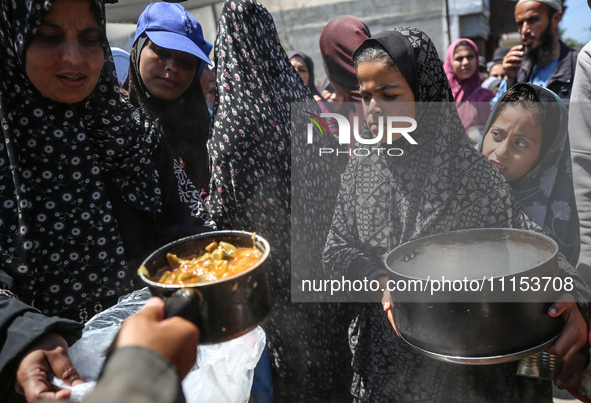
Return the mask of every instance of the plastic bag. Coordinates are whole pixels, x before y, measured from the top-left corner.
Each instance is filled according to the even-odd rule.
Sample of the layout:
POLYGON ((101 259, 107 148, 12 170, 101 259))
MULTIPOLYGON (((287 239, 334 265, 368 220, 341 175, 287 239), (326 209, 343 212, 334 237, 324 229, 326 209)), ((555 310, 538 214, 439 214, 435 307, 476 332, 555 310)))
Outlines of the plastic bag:
POLYGON ((189 373, 182 383, 184 393, 188 403, 197 403, 201 402, 214 403, 235 403, 248 402, 250 395, 255 367, 262 354, 266 340, 264 332, 259 326, 252 331, 235 339, 217 345, 199 346, 196 367, 189 373))
MULTIPOLYGON (((254 368, 261 356, 266 342, 265 332, 258 326, 250 332, 232 340, 219 344, 202 346, 198 347, 196 364, 181 383, 187 403, 215 402, 234 403, 248 402, 253 379, 254 368)), ((72 390, 71 401, 80 402, 93 389, 105 359, 106 351, 115 337, 121 325, 126 318, 140 310, 151 296, 147 287, 121 297, 116 305, 96 315, 86 323, 81 337, 69 350, 70 358, 80 374, 87 382, 73 387, 66 386, 60 379, 53 379, 54 385, 72 390)))

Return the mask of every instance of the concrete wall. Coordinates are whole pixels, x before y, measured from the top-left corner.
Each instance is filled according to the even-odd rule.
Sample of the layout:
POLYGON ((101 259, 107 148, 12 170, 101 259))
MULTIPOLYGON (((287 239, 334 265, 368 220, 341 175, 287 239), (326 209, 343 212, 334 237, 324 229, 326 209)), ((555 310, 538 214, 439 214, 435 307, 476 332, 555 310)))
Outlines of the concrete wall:
POLYGON ((439 51, 440 55, 444 55, 447 47, 447 33, 445 29, 445 15, 442 0, 420 0, 406 1, 378 0, 354 1, 331 1, 318 5, 304 4, 288 8, 270 0, 261 2, 271 10, 284 48, 288 52, 296 49, 303 50, 311 56, 315 63, 315 74, 318 80, 323 76, 323 67, 319 46, 319 38, 322 31, 328 22, 337 16, 344 15, 355 15, 367 24, 372 34, 397 26, 412 26, 423 30, 431 37, 439 51))

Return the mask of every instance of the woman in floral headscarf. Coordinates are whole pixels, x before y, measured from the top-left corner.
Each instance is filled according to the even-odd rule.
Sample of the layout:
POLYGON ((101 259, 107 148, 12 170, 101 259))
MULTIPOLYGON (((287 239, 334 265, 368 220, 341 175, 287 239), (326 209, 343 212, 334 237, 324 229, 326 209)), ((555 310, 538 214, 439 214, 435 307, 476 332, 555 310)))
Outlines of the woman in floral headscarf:
POLYGON ((105 33, 105 16, 103 0, 45 0, 21 1, 1 0, 0 5, 0 56, 3 61, 0 72, 0 112, 2 139, 0 146, 0 327, 0 401, 23 402, 23 396, 16 395, 15 387, 29 399, 66 397, 67 391, 55 392, 48 380, 51 373, 71 384, 81 380, 67 355, 67 345, 80 336, 81 322, 117 301, 117 297, 134 288, 135 271, 144 257, 156 248, 179 237, 204 230, 202 221, 191 216, 189 208, 179 201, 171 151, 154 124, 137 109, 121 101, 112 57, 105 33))
MULTIPOLYGON (((322 270, 321 253, 328 229, 339 178, 333 158, 318 158, 318 148, 308 154, 304 146, 305 131, 295 134, 302 123, 295 118, 294 108, 303 104, 316 114, 320 113, 317 105, 292 66, 280 43, 272 17, 262 5, 253 0, 225 2, 219 21, 216 41, 217 97, 213 112, 212 135, 208 143, 212 169, 209 203, 214 220, 220 229, 243 229, 258 232, 271 244, 270 273, 273 307, 269 320, 265 325, 274 378, 274 398, 278 401, 340 401, 339 393, 346 395, 350 378, 346 340, 347 307, 324 303, 292 303, 292 286, 300 277, 309 278, 322 270), (293 238, 299 250, 293 253, 290 247, 293 238)), ((336 139, 324 135, 314 139, 314 147, 337 147, 336 139)))

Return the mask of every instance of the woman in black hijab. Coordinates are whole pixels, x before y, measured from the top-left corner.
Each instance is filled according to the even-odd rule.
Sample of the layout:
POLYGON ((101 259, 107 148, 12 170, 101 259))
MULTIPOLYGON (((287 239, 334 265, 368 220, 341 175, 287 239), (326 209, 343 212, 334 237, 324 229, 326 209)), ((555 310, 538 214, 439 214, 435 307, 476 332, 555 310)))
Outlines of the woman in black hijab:
POLYGON ((176 161, 175 172, 180 186, 179 191, 181 199, 191 205, 194 214, 208 220, 208 215, 200 195, 201 189, 208 189, 209 175, 209 161, 206 145, 209 133, 209 113, 198 74, 199 67, 210 62, 204 51, 206 45, 199 22, 179 4, 161 2, 149 4, 138 20, 138 27, 131 52, 128 77, 123 87, 128 102, 142 109, 151 118, 158 123, 171 146, 176 161), (185 82, 192 72, 193 76, 188 87, 185 82), (186 23, 191 27, 188 31, 184 29, 186 23), (187 88, 181 94, 179 88, 187 88))
POLYGON ((320 100, 321 96, 315 84, 315 78, 314 63, 311 57, 306 53, 300 50, 296 50, 289 53, 288 56, 292 64, 304 82, 305 85, 309 88, 311 93, 315 100, 320 100))

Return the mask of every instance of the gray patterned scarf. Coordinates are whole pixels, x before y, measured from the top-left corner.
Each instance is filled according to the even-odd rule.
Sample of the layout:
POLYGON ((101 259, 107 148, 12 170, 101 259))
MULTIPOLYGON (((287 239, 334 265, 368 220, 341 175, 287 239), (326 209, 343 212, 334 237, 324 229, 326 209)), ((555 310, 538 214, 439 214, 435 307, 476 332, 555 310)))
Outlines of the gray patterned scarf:
MULTIPOLYGON (((417 238, 461 229, 495 227, 534 228, 514 199, 511 188, 497 169, 465 140, 465 132, 455 108, 449 85, 436 49, 426 34, 414 28, 396 28, 376 35, 361 46, 377 42, 390 54, 414 91, 417 104, 416 112, 418 127, 413 136, 419 145, 410 145, 403 138, 392 145, 405 151, 402 157, 390 157, 374 153, 361 157, 352 157, 343 178, 332 224, 323 258, 326 270, 333 272, 333 278, 375 277, 386 272, 382 264, 383 256, 395 247, 417 238)), ((379 303, 358 305, 358 314, 349 331, 350 341, 354 354, 352 365, 355 372, 352 391, 359 401, 374 402, 419 400, 424 402, 455 401, 486 401, 505 402, 514 401, 516 392, 514 364, 482 367, 452 365, 432 360, 416 352, 396 336, 379 303)))
MULTIPOLYGON (((558 243, 561 252, 574 267, 577 263, 580 249, 579 219, 575 200, 568 130, 568 112, 562 100, 550 90, 534 85, 521 83, 512 88, 527 87, 534 91, 538 99, 543 102, 546 111, 544 120, 541 124, 543 131, 542 149, 540 156, 530 171, 521 178, 510 183, 517 200, 528 217, 537 224, 543 228, 544 232, 558 243)), ((500 107, 506 100, 506 93, 496 104, 485 127, 486 134, 498 116, 500 107)))

